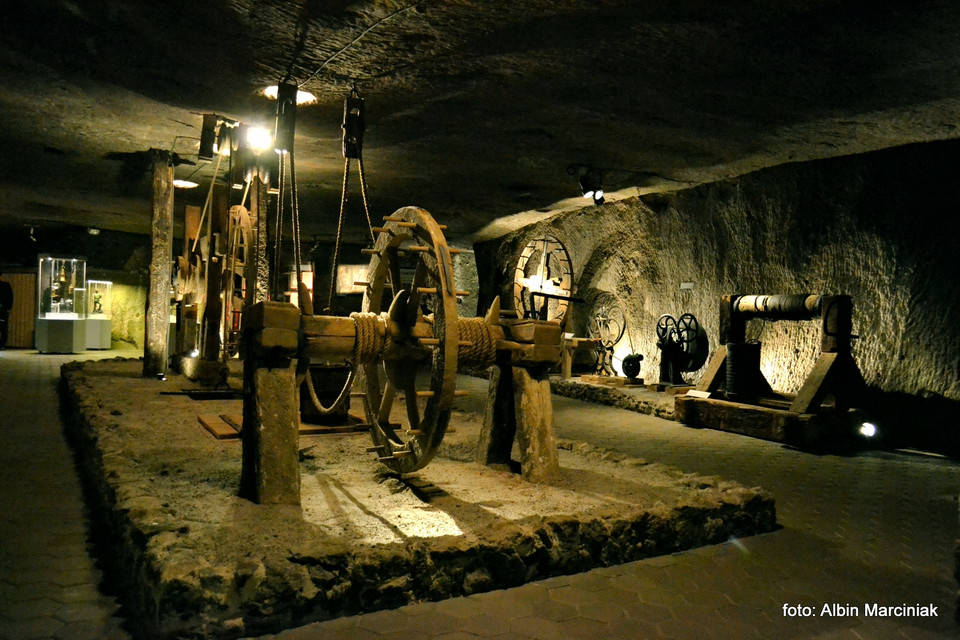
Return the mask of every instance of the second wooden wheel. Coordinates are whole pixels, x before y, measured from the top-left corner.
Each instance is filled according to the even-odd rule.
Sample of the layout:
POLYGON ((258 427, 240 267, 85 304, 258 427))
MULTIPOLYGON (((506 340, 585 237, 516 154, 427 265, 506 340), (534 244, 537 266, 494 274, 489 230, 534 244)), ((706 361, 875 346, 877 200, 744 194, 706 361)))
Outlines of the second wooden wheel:
POLYGON ((407 473, 422 468, 431 460, 447 429, 455 392, 458 344, 457 299, 450 253, 440 226, 427 211, 414 207, 405 207, 386 217, 371 254, 362 314, 379 314, 388 311, 386 346, 375 362, 362 364, 365 409, 375 452, 384 465, 399 473, 407 473))

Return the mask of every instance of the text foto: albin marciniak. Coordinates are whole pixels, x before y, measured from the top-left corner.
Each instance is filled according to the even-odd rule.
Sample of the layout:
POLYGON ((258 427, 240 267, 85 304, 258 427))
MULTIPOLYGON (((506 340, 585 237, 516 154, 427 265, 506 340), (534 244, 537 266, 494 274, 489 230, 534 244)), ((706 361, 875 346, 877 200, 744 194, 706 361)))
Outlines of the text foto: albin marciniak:
POLYGON ((938 606, 931 604, 912 604, 882 605, 878 603, 865 603, 861 606, 848 604, 830 603, 823 604, 818 613, 814 607, 801 605, 793 605, 785 603, 782 608, 784 617, 908 617, 938 617, 938 606))

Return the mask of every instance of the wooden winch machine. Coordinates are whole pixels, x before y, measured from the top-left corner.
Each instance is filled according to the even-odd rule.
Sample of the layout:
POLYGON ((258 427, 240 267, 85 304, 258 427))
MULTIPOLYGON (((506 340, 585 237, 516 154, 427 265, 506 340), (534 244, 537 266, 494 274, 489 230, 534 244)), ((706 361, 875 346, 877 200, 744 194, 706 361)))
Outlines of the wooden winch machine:
POLYGON ((535 482, 555 474, 558 468, 546 371, 561 360, 561 326, 555 321, 501 319, 498 299, 483 318, 462 318, 457 315, 457 296, 467 294, 455 288, 451 255, 440 226, 427 211, 408 206, 387 217, 371 250, 365 289, 362 310, 347 317, 311 315, 288 303, 261 302, 243 311, 241 352, 244 364, 241 495, 259 503, 300 503, 298 444, 297 362, 306 358, 312 363, 347 363, 355 375, 353 396, 361 398, 373 443, 367 450, 395 473, 409 473, 424 467, 434 456, 448 428, 456 391, 456 375, 459 366, 483 367, 495 364, 477 459, 486 464, 508 464, 513 438, 519 438, 523 457, 520 462, 523 477, 535 482))
POLYGON ((864 381, 852 354, 852 297, 844 295, 727 295, 720 299, 720 344, 695 391, 676 399, 676 419, 686 424, 723 430, 806 447, 818 447, 833 439, 846 437, 863 422, 864 413, 856 408, 861 406, 864 381), (820 322, 821 331, 820 352, 811 371, 795 396, 774 393, 759 368, 759 343, 748 343, 746 339, 747 321, 755 318, 773 321, 787 320, 820 322))

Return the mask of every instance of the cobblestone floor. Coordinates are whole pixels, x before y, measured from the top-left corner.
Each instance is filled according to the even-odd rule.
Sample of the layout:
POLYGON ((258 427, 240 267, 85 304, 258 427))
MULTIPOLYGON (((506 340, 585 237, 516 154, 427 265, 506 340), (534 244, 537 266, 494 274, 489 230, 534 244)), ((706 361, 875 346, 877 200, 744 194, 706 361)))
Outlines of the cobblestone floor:
MULTIPOLYGON (((550 579, 512 589, 309 625, 260 639, 303 640, 431 638, 449 640, 485 638, 509 639, 612 638, 734 639, 803 638, 865 640, 957 638, 957 585, 953 578, 953 544, 958 535, 957 493, 960 489, 960 464, 950 460, 897 453, 875 452, 846 457, 803 453, 778 444, 706 429, 692 429, 654 417, 554 396, 557 436, 592 443, 701 474, 723 476, 750 486, 762 485, 776 496, 780 531, 626 565, 594 570, 580 575, 550 579), (865 605, 873 605, 932 604, 937 607, 936 617, 867 617, 865 605), (785 616, 784 606, 810 607, 811 616, 785 616), (824 605, 844 605, 834 612, 855 613, 848 606, 857 607, 859 615, 822 615, 824 605)), ((485 380, 461 379, 457 387, 470 389, 474 404, 485 396, 485 380)))
MULTIPOLYGON (((695 472, 720 475, 750 485, 762 485, 775 495, 781 531, 636 563, 541 581, 516 588, 309 625, 262 638, 282 640, 535 638, 625 638, 790 638, 909 639, 958 637, 952 551, 958 528, 956 495, 960 487, 960 465, 954 461, 896 453, 870 453, 847 457, 810 455, 776 444, 709 430, 695 430, 649 416, 554 397, 558 436, 586 441, 695 472), (931 604, 937 607, 936 617, 878 617, 865 615, 865 605, 931 604), (810 607, 812 616, 784 616, 784 606, 810 607), (823 605, 847 605, 844 616, 823 615, 823 605)), ((24 351, 0 351, 0 570, 0 640, 126 638, 115 600, 97 589, 103 577, 88 554, 87 526, 80 491, 60 425, 55 393, 60 364, 78 356, 53 356, 24 351)), ((473 398, 483 398, 485 381, 466 378, 463 386, 474 387, 473 398)))
POLYGON ((60 421, 57 391, 60 364, 80 358, 99 358, 119 355, 136 356, 135 352, 91 352, 82 356, 41 354, 35 351, 0 350, 0 527, 0 640, 53 638, 65 640, 118 640, 130 637, 122 628, 116 601, 100 591, 102 575, 89 554, 88 528, 81 490, 60 421))

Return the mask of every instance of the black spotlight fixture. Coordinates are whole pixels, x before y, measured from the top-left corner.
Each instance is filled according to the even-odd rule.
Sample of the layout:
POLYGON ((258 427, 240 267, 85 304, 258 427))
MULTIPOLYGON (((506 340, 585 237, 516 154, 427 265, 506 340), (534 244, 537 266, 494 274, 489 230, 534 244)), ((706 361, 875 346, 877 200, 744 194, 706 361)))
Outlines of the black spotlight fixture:
POLYGON ((572 176, 577 175, 582 196, 588 199, 592 199, 595 205, 603 204, 604 200, 604 192, 602 186, 602 171, 589 165, 581 164, 572 164, 567 167, 567 173, 572 176))
POLYGON ((593 199, 595 206, 604 203, 604 194, 599 177, 591 171, 586 173, 579 178, 579 183, 583 197, 589 199, 593 199))

